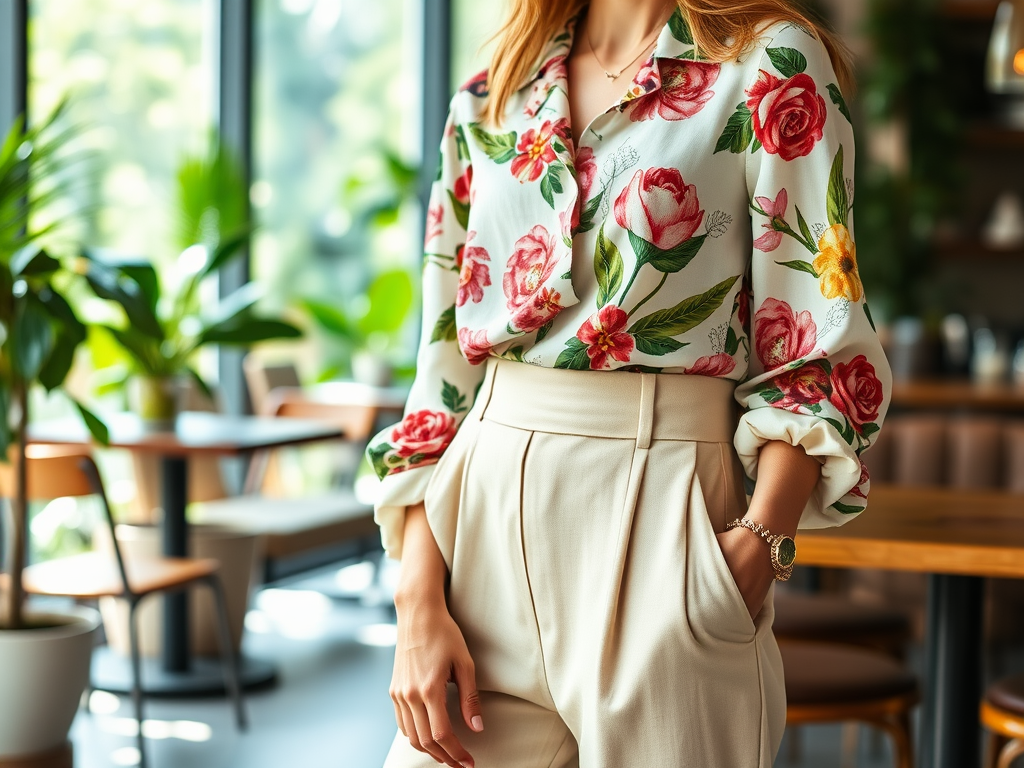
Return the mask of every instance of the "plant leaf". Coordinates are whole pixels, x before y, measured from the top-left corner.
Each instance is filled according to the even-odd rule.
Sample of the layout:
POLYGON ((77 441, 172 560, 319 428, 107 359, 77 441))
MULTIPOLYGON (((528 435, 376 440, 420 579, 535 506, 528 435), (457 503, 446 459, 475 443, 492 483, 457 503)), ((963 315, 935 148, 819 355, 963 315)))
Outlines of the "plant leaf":
POLYGON ((752 115, 745 103, 740 103, 733 114, 729 119, 716 145, 715 153, 727 150, 738 154, 744 152, 754 137, 752 119, 752 115))
POLYGON ((73 364, 76 351, 81 340, 68 332, 64 332, 57 335, 52 349, 38 375, 38 380, 48 392, 52 391, 63 383, 73 364))
POLYGON ((316 323, 324 330, 331 334, 339 337, 346 341, 356 343, 359 338, 359 334, 340 307, 313 299, 304 299, 299 303, 305 308, 316 323))
POLYGON ((215 402, 215 396, 208 384, 193 367, 189 366, 184 369, 202 395, 211 402, 215 402))
POLYGON ((668 22, 671 33, 677 40, 683 43, 692 45, 694 41, 688 25, 678 6, 674 11, 668 22))
POLYGON ((382 272, 375 277, 365 291, 370 304, 367 313, 356 321, 360 331, 365 337, 375 332, 394 333, 401 329, 412 306, 415 291, 413 282, 408 272, 403 269, 394 269, 382 272))
POLYGON ((827 200, 827 212, 829 223, 833 225, 840 224, 847 227, 847 218, 849 205, 844 172, 844 152, 841 144, 833 161, 828 181, 827 200))
POLYGON ((455 316, 455 305, 453 304, 441 314, 434 326, 430 339, 430 343, 449 341, 457 341, 457 330, 455 316))
POLYGON ((74 404, 94 440, 102 445, 109 445, 110 441, 109 430, 105 423, 93 412, 76 399, 68 396, 74 404))
POLYGON ((203 268, 199 271, 198 276, 200 280, 223 267, 234 258, 239 255, 248 244, 253 231, 253 226, 246 226, 238 230, 230 233, 221 239, 213 250, 203 268))
POLYGON ((793 48, 783 47, 775 48, 767 47, 766 52, 773 65, 784 77, 789 78, 805 71, 807 67, 807 61, 805 56, 798 50, 793 48))
POLYGON ((623 261, 618 247, 605 236, 603 223, 598 234, 594 257, 594 267, 598 285, 598 290, 596 302, 599 309, 603 307, 618 291, 621 286, 624 270, 623 261))
POLYGON ((576 337, 573 337, 566 341, 566 347, 559 355, 556 360, 554 367, 557 369, 586 370, 590 370, 590 359, 587 353, 588 346, 576 337))
POLYGON ((29 292, 16 301, 15 308, 14 325, 10 332, 13 345, 12 361, 15 369, 25 380, 30 381, 35 379, 52 351, 54 342, 54 336, 49 314, 36 295, 29 292))
POLYGON ((50 256, 43 250, 32 244, 21 249, 10 258, 10 270, 13 277, 42 275, 54 272, 60 268, 60 262, 50 256))
POLYGON ((689 297, 672 307, 656 311, 634 322, 627 332, 635 336, 642 335, 647 337, 677 336, 688 331, 708 319, 722 304, 726 296, 740 276, 733 276, 719 283, 704 293, 689 297))
POLYGON ((164 339, 164 332, 147 298, 137 282, 120 271, 117 267, 105 264, 88 255, 89 263, 85 276, 94 293, 101 298, 118 303, 124 310, 132 327, 142 333, 160 340, 164 339))
POLYGON ((816 278, 820 277, 815 270, 811 262, 800 260, 794 260, 785 262, 777 261, 774 263, 794 270, 804 272, 816 278))
POLYGON ((267 340, 301 338, 302 332, 297 327, 283 320, 260 317, 246 314, 240 317, 236 316, 228 322, 206 327, 199 335, 198 344, 216 343, 226 345, 247 346, 267 340))
POLYGON ((502 134, 492 134, 483 129, 479 123, 473 122, 468 124, 470 131, 477 143, 487 156, 495 162, 501 164, 509 161, 518 154, 516 150, 517 135, 515 131, 502 134))

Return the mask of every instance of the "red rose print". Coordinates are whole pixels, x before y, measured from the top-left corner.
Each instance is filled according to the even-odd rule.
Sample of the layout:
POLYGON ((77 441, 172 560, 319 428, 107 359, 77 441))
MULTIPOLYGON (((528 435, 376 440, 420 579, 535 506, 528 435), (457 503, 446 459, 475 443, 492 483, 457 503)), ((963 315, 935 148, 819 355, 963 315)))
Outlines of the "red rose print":
POLYGON ((749 274, 745 274, 742 281, 740 289, 737 295, 737 315, 742 328, 749 329, 749 322, 750 304, 752 300, 752 287, 750 283, 749 274))
POLYGON ((714 95, 710 89, 717 81, 720 71, 720 64, 668 59, 661 59, 661 88, 650 92, 630 102, 630 120, 636 122, 650 120, 656 117, 672 121, 685 119, 697 114, 714 95))
POLYGON ((609 367, 609 356, 618 362, 628 362, 635 345, 634 337, 622 331, 629 319, 624 311, 613 305, 607 305, 590 317, 585 325, 580 328, 576 335, 578 339, 588 346, 587 353, 590 359, 590 368, 596 370, 609 367))
POLYGON ((860 463, 861 469, 861 474, 856 486, 850 491, 851 495, 857 496, 863 499, 868 499, 864 489, 869 480, 869 472, 867 467, 862 460, 860 463))
POLYGON ((555 240, 542 225, 535 225, 528 234, 520 238, 515 244, 514 254, 509 258, 502 283, 507 300, 507 308, 512 314, 511 325, 525 332, 537 329, 553 317, 560 309, 560 294, 544 287, 557 265, 558 259, 555 253, 555 240))
MULTIPOLYGON (((522 182, 535 182, 545 173, 548 165, 556 160, 556 155, 554 149, 551 145, 551 139, 555 132, 555 128, 550 121, 545 121, 539 130, 532 128, 523 133, 517 146, 517 150, 520 154, 513 159, 511 165, 511 173, 522 182)), ((564 122, 564 118, 558 122, 564 122)))
POLYGON ((485 330, 473 331, 462 326, 457 332, 458 342, 463 355, 471 364, 477 365, 483 362, 490 356, 491 348, 485 330))
POLYGON ((716 377, 724 376, 732 372, 735 368, 736 362, 732 356, 724 353, 719 353, 714 355, 701 357, 695 362, 693 366, 684 369, 684 374, 709 376, 716 377))
POLYGON ((775 227, 779 224, 785 225, 784 219, 788 203, 788 192, 783 187, 774 201, 769 198, 759 196, 754 198, 756 203, 770 220, 763 224, 763 228, 769 230, 753 241, 753 247, 766 253, 773 251, 781 244, 784 234, 775 227))
POLYGON ((453 195, 460 203, 467 204, 471 203, 472 191, 472 183, 473 169, 471 164, 466 170, 464 174, 454 181, 453 195))
POLYGON ((822 401, 828 396, 830 387, 828 375, 820 365, 810 364, 781 374, 772 380, 774 384, 782 393, 782 397, 771 403, 773 407, 799 413, 802 407, 813 405, 822 401))
POLYGON ((478 304, 483 298, 483 289, 491 285, 491 281, 488 267, 484 262, 490 261, 490 257, 484 248, 470 244, 477 232, 470 232, 465 247, 458 252, 457 262, 460 268, 459 279, 456 301, 456 306, 463 306, 468 300, 478 304))
POLYGON ((881 383, 877 377, 873 365, 869 363, 864 355, 858 355, 848 363, 837 363, 833 368, 831 376, 832 391, 830 400, 835 407, 848 418, 856 431, 862 435, 864 425, 875 421, 884 398, 881 383))
POLYGON ((438 203, 428 208, 426 221, 425 244, 429 244, 434 239, 441 236, 443 231, 442 226, 444 214, 444 209, 442 203, 438 203))
POLYGON ((617 223, 637 236, 663 250, 670 250, 690 238, 702 223, 704 214, 694 185, 686 185, 678 170, 673 168, 652 168, 637 171, 626 188, 622 190, 614 203, 614 213, 617 223))
POLYGON ((747 105, 753 115, 753 130, 756 137, 762 144, 766 152, 778 155, 787 161, 809 154, 815 145, 823 136, 823 128, 827 114, 825 101, 817 91, 813 79, 805 73, 800 73, 790 78, 783 80, 761 69, 758 81, 746 91, 748 97, 747 105))
POLYGON ((568 76, 566 65, 566 55, 562 54, 550 59, 544 63, 538 73, 538 78, 535 82, 529 98, 523 112, 526 117, 531 118, 535 117, 548 97, 552 89, 558 80, 566 80, 568 76))
POLYGON ((579 199, 586 202, 591 196, 595 179, 597 175, 597 165, 592 148, 588 146, 580 147, 576 153, 574 161, 579 189, 579 199))
POLYGON ((817 332, 816 326, 809 311, 794 312, 788 303, 773 298, 769 298, 764 301, 754 317, 754 325, 755 347, 757 355, 766 370, 772 370, 809 354, 814 348, 817 332))
POLYGON ((419 410, 406 415, 401 423, 391 431, 390 442, 399 457, 408 458, 417 454, 427 457, 436 456, 442 453, 451 441, 456 431, 455 419, 448 413, 429 410, 419 410))

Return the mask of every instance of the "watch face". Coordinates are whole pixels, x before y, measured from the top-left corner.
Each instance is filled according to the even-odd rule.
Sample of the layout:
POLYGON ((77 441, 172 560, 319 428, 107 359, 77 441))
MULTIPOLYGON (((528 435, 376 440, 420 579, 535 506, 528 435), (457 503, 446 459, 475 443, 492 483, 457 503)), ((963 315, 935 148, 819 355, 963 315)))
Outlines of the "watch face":
POLYGON ((788 567, 794 564, 796 552, 795 542, 792 538, 786 537, 779 542, 777 554, 779 564, 784 567, 788 567))

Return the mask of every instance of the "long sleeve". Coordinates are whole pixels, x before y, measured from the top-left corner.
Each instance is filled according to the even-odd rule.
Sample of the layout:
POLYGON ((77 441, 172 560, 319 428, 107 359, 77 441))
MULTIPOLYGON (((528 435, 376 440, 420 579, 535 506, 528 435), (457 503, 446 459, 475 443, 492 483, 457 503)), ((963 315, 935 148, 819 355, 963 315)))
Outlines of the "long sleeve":
POLYGON ((872 323, 858 272, 852 222, 854 138, 846 106, 825 48, 799 27, 786 26, 768 43, 746 92, 755 142, 745 164, 754 240, 748 286, 751 298, 749 317, 750 358, 748 374, 735 393, 744 410, 733 441, 748 477, 756 482, 758 451, 767 441, 780 440, 799 446, 822 463, 820 480, 800 520, 800 528, 819 528, 841 524, 866 507, 869 479, 860 457, 880 429, 889 401, 891 374, 872 323))
MULTIPOLYGON (((417 358, 417 371, 401 422, 380 432, 371 440, 366 453, 381 481, 375 505, 375 519, 380 527, 385 552, 397 560, 401 555, 406 507, 422 501, 435 465, 447 448, 473 402, 483 376, 485 355, 462 356, 455 318, 456 305, 478 299, 482 286, 490 284, 485 254, 477 253, 466 230, 472 198, 472 168, 464 135, 450 110, 441 147, 439 173, 432 187, 428 209, 422 280, 422 331, 417 358)), ((473 352, 472 338, 461 340, 463 346, 473 352)))

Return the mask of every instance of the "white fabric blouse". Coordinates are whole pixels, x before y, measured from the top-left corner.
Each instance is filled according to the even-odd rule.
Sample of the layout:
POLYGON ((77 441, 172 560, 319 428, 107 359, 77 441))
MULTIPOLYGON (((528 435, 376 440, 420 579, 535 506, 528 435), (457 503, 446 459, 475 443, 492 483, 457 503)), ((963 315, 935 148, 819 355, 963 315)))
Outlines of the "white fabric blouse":
POLYGON ((574 149, 570 128, 566 60, 572 46, 575 18, 552 40, 530 80, 511 98, 502 127, 487 126, 480 117, 487 97, 487 72, 470 80, 452 100, 428 212, 422 296, 423 330, 414 381, 403 421, 375 436, 366 451, 382 481, 375 510, 387 554, 400 558, 406 506, 422 501, 430 474, 473 402, 489 355, 545 367, 603 371, 644 371, 722 377, 736 382, 735 396, 743 408, 733 442, 749 479, 756 480, 759 447, 773 439, 799 445, 822 462, 821 478, 799 522, 806 529, 841 524, 866 506, 869 480, 860 456, 880 430, 892 381, 863 295, 852 232, 854 145, 849 113, 824 46, 800 27, 779 23, 766 28, 757 46, 739 60, 718 63, 697 57, 689 30, 677 10, 619 102, 594 119, 574 149))

